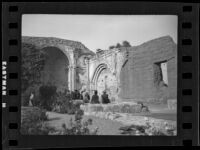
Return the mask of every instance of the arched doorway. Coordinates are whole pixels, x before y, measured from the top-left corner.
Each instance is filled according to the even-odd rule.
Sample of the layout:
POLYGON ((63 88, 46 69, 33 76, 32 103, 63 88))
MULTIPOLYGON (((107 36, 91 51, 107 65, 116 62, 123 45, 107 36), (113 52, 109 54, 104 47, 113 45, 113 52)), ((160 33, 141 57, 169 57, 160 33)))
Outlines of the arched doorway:
POLYGON ((57 87, 57 91, 61 91, 62 92, 67 89, 70 89, 70 81, 69 60, 67 56, 59 49, 56 47, 46 47, 42 49, 45 53, 46 57, 43 72, 42 70, 41 81, 44 84, 49 84, 53 85, 57 87))
POLYGON ((94 74, 92 82, 93 82, 95 86, 95 90, 97 90, 100 96, 102 94, 105 89, 108 94, 110 98, 115 97, 116 99, 118 90, 117 87, 117 82, 116 77, 111 71, 106 64, 100 64, 96 69, 94 74))

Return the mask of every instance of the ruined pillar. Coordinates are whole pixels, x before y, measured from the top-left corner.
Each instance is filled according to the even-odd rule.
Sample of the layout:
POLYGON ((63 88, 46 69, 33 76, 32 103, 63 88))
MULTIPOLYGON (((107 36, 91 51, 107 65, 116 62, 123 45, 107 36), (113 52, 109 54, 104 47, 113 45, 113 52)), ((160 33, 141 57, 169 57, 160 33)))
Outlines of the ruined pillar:
POLYGON ((68 86, 70 91, 74 91, 76 88, 76 67, 73 65, 69 65, 68 68, 69 68, 68 77, 68 86))
POLYGON ((68 67, 68 87, 71 92, 73 90, 72 83, 72 66, 70 64, 68 67))
POLYGON ((90 73, 89 62, 89 58, 87 57, 86 56, 85 60, 87 67, 87 90, 90 94, 90 76, 89 78, 90 73))
POLYGON ((78 78, 77 69, 78 69, 77 66, 78 57, 79 53, 78 55, 79 50, 77 49, 75 49, 74 52, 74 64, 72 72, 73 72, 73 83, 74 81, 73 85, 74 85, 73 89, 76 90, 77 90, 77 76, 78 78))
POLYGON ((72 66, 72 89, 73 91, 76 90, 76 67, 74 66, 72 66))

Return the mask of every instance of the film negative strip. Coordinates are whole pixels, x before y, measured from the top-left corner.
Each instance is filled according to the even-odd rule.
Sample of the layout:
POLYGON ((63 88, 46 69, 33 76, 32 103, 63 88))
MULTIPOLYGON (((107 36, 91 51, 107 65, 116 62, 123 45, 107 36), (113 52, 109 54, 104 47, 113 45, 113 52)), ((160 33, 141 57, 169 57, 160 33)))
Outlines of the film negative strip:
MULTIPOLYGON (((199 51, 199 5, 190 3, 171 3, 125 2, 100 2, 38 3, 17 3, 3 3, 3 28, 2 35, 3 39, 2 82, 2 104, 3 122, 2 131, 3 137, 2 141, 4 149, 11 148, 38 148, 83 147, 96 147, 151 146, 191 146, 199 145, 199 51), (69 91, 75 91, 75 93, 68 93, 72 98, 77 99, 76 104, 80 102, 79 109, 82 108, 84 115, 88 113, 100 129, 100 133, 105 132, 109 134, 98 134, 97 130, 92 132, 88 126, 89 122, 82 124, 76 120, 72 130, 63 125, 63 131, 55 131, 50 135, 51 128, 32 120, 32 116, 37 115, 39 121, 43 113, 43 108, 52 118, 48 118, 47 124, 60 125, 67 120, 67 112, 59 112, 53 111, 54 103, 49 104, 51 100, 45 103, 31 101, 36 97, 36 93, 29 91, 28 98, 24 98, 25 94, 24 86, 36 83, 30 83, 33 68, 28 69, 37 63, 21 49, 24 49, 34 57, 42 61, 43 53, 31 53, 31 50, 51 51, 47 56, 53 58, 48 60, 53 63, 46 65, 47 73, 57 77, 56 82, 57 89, 61 87, 61 83, 69 91), (162 81, 164 89, 172 89, 177 97, 175 102, 169 98, 166 100, 168 105, 172 102, 170 109, 162 112, 154 116, 153 100, 147 101, 135 102, 134 98, 139 99, 139 92, 143 89, 142 95, 148 97, 148 93, 154 93, 147 89, 154 88, 147 84, 151 79, 147 76, 144 76, 150 80, 137 78, 132 80, 134 73, 137 69, 132 72, 130 81, 127 72, 131 69, 128 65, 135 63, 140 65, 139 57, 146 59, 142 64, 148 63, 149 58, 154 59, 158 58, 153 56, 160 52, 154 50, 159 48, 163 56, 159 56, 159 61, 154 63, 154 69, 158 68, 157 76, 162 72, 159 83, 162 81), (176 43, 177 47, 177 56, 172 54, 171 50, 174 46, 172 41, 169 37, 165 37, 147 42, 139 46, 135 49, 127 42, 109 48, 108 52, 100 49, 94 55, 85 46, 80 43, 89 40, 92 48, 101 43, 101 38, 108 40, 119 36, 123 36, 125 29, 138 37, 136 41, 140 38, 149 39, 141 35, 145 33, 147 37, 154 32, 154 24, 158 18, 154 18, 148 22, 149 17, 145 18, 143 22, 141 18, 130 18, 133 16, 152 16, 161 16, 161 29, 172 27, 172 23, 169 20, 162 24, 162 17, 169 16, 176 16, 177 21, 176 28, 178 34, 176 43), (78 52, 76 53, 77 46, 84 55, 86 74, 83 78, 87 90, 92 98, 89 103, 96 103, 95 95, 94 98, 91 93, 93 89, 103 92, 102 87, 106 89, 103 93, 108 93, 109 99, 111 104, 104 104, 107 98, 102 95, 101 104, 83 104, 85 96, 76 93, 79 89, 83 94, 85 90, 80 90, 79 85, 82 80, 77 78, 78 74, 77 68, 81 67, 82 58, 78 52), (110 92, 108 87, 113 87, 116 79, 113 77, 118 76, 117 63, 121 61, 121 57, 125 54, 126 56, 121 71, 126 70, 123 77, 123 73, 119 73, 119 77, 120 83, 125 83, 116 86, 118 90, 120 86, 121 100, 124 101, 131 98, 123 98, 130 96, 134 103, 126 103, 130 109, 126 109, 125 114, 121 108, 121 102, 112 102, 111 94, 116 95, 118 94, 110 92), (111 111, 108 115, 112 116, 113 105, 118 108, 119 104, 119 112, 114 111, 114 114, 120 114, 114 118, 120 117, 127 113, 134 114, 132 126, 122 128, 123 121, 117 123, 112 117, 104 118, 98 116, 97 110, 95 113, 87 112, 87 109, 101 109, 101 116, 103 116, 105 108, 109 105, 111 111), (64 31, 72 35, 78 34, 84 41, 76 42, 72 36, 72 41, 62 39, 64 31), (54 26, 55 29, 61 28, 54 31, 55 36, 46 39, 44 35, 34 38, 34 32, 37 37, 44 29, 48 38, 50 30, 49 26, 54 26), (148 122, 150 120, 156 125, 158 121, 161 129, 163 125, 165 125, 166 134, 148 122), (59 47, 67 57, 69 62, 62 61, 63 56, 59 53, 54 53, 59 47), (131 19, 140 23, 136 27, 135 33, 132 31, 133 25, 131 19), (69 65, 66 72, 57 68, 62 68, 62 62, 69 65), (176 58, 174 66, 170 69, 170 58, 176 58), (115 20, 114 15, 119 22, 111 21, 111 27, 106 30, 109 25, 106 21, 115 20), (120 128, 125 131, 121 134, 117 134, 115 128, 120 128), (98 31, 108 32, 106 37, 101 37, 101 32, 95 33, 98 31), (140 53, 148 53, 145 49, 151 51, 153 55, 140 55, 140 53), (28 38, 25 33, 28 29, 33 36, 28 38), (173 75, 173 67, 177 65, 177 74, 173 75), (152 27, 151 33, 143 26, 145 25, 152 27), (119 33, 113 36, 111 30, 115 31, 115 27, 119 33), (177 129, 171 128, 171 122, 175 123, 177 129), (65 28, 69 28, 73 26, 73 34, 65 28), (144 33, 137 33, 140 25, 144 33), (172 113, 171 107, 176 107, 176 113, 172 113), (125 21, 122 32, 119 26, 125 21), (137 124, 145 120, 145 126, 137 124), (96 39, 92 41, 92 35, 97 35, 96 39), (71 19, 61 17, 71 15, 71 19), (36 15, 40 14, 41 18, 37 20, 36 15), (177 86, 171 86, 172 80, 177 86), (176 118, 169 122, 167 118, 176 118), (47 21, 43 26, 39 23, 47 21), (90 72, 94 72, 90 80, 90 72), (105 66, 103 60, 108 60, 105 66), (91 20, 86 17, 94 16, 91 20), (124 48, 125 46, 127 52, 123 53, 124 48), (140 87, 139 82, 145 84, 140 87), (58 37, 57 31, 62 36, 58 37), (103 18, 103 22, 97 22, 103 18), (63 21, 57 24, 56 21, 63 21), (166 69, 170 70, 165 74, 166 69), (132 83, 137 84, 136 88, 132 83), (78 22, 76 16, 79 15, 78 22), (129 16, 127 20, 124 16, 129 16), (92 29, 92 24, 96 26, 92 29), (164 53, 168 53, 165 58, 164 53), (89 66, 94 66, 94 70, 89 66), (23 99, 28 99, 25 103, 23 99), (138 49, 138 53, 134 52, 138 49), (100 80, 103 82, 101 86, 100 80), (63 120, 58 119, 64 117, 63 120), (27 119, 25 123, 23 119, 27 119), (66 51, 63 51, 63 46, 66 51), (112 18, 105 18, 109 16, 112 18), (65 81, 67 85, 63 84, 65 81)), ((51 95, 54 90, 49 85, 42 87, 48 89, 46 99, 52 99, 51 95)), ((144 66, 138 70, 142 70, 140 76, 146 75, 144 68, 149 68, 149 66, 144 66)), ((47 79, 54 80, 46 75, 42 79, 43 82, 47 79)), ((39 101, 43 101, 41 94, 42 88, 39 88, 40 96, 39 101)), ((70 101, 68 104, 63 103, 66 107, 75 103, 70 101)), ((159 106, 159 111, 164 104, 156 105, 155 111, 159 106)), ((79 110, 75 110, 75 115, 77 118, 79 110)), ((126 123, 131 120, 128 119, 124 121, 126 123)), ((127 36, 133 37, 126 32, 127 36)), ((63 98, 58 96, 60 101, 63 98)), ((170 33, 175 31, 170 29, 170 33)), ((109 44, 113 44, 111 39, 109 44)))

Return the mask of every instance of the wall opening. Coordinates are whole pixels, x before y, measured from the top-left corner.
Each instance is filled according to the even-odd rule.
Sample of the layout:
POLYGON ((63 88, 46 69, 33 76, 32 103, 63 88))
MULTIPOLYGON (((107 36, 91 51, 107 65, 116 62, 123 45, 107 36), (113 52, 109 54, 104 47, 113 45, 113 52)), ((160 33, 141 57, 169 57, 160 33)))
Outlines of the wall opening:
POLYGON ((43 49, 47 55, 47 57, 45 61, 44 69, 42 73, 41 82, 42 80, 43 84, 50 84, 56 86, 58 91, 62 91, 61 92, 67 89, 69 89, 69 80, 68 82, 69 76, 69 70, 68 65, 69 67, 69 61, 66 55, 59 49, 55 47, 45 47, 43 49))
POLYGON ((167 61, 161 61, 163 62, 158 62, 154 64, 154 84, 157 86, 168 86, 168 78, 167 65, 167 61))

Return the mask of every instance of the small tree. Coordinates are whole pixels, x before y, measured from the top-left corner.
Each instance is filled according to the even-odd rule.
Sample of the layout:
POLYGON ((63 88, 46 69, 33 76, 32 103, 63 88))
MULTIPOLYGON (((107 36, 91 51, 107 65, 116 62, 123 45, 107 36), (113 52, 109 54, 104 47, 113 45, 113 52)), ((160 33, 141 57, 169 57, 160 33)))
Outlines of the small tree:
POLYGON ((67 128, 66 124, 62 124, 62 128, 61 135, 97 135, 98 131, 98 127, 92 131, 89 127, 89 126, 93 124, 93 123, 92 119, 89 119, 85 121, 83 121, 83 117, 84 113, 82 109, 81 111, 80 109, 76 111, 74 121, 73 121, 71 117, 70 122, 70 126, 68 127, 67 128))
POLYGON ((114 46, 109 46, 109 50, 113 49, 114 48, 116 47, 114 46))
POLYGON ((124 46, 122 47, 131 47, 130 43, 127 41, 123 41, 122 45, 124 46))
POLYGON ((121 44, 119 43, 117 43, 116 48, 120 48, 121 46, 121 44))
POLYGON ((97 53, 103 51, 101 49, 97 49, 96 51, 97 53))

